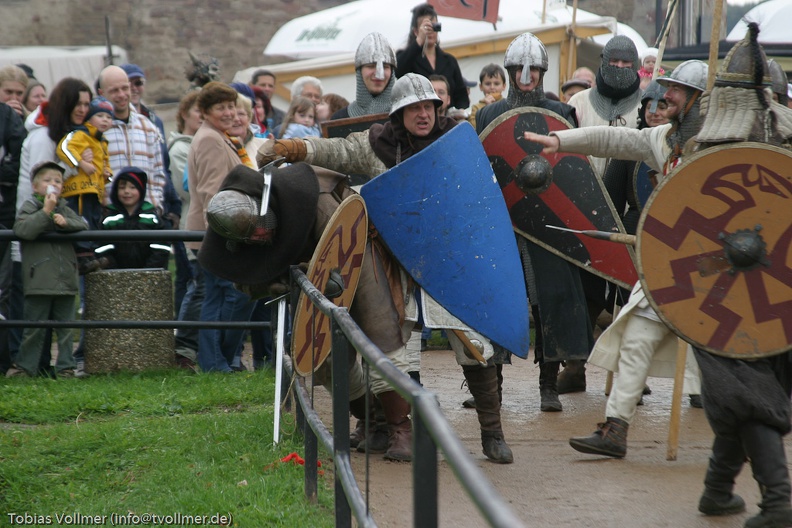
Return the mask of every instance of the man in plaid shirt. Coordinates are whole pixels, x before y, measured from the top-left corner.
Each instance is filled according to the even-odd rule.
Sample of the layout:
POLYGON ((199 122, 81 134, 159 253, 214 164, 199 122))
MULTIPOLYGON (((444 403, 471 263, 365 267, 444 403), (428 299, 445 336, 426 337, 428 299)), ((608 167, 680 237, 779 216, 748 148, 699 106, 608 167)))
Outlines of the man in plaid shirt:
POLYGON ((124 167, 133 166, 140 168, 149 176, 149 180, 145 199, 154 205, 158 212, 164 216, 173 213, 180 217, 180 202, 177 210, 171 205, 166 187, 169 181, 165 174, 161 148, 162 138, 156 126, 144 116, 138 113, 130 103, 131 93, 130 85, 126 72, 118 66, 107 66, 99 75, 99 92, 113 104, 115 116, 112 127, 103 134, 108 141, 108 150, 110 166, 114 174, 124 167))

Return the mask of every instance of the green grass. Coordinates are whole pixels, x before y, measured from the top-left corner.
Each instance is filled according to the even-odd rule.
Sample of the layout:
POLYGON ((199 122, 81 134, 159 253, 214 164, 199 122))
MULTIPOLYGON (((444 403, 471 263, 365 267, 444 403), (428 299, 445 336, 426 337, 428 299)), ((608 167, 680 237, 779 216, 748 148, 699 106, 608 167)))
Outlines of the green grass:
MULTIPOLYGON (((280 445, 272 445, 274 376, 271 370, 231 375, 191 375, 177 369, 138 374, 97 375, 82 380, 12 379, 0 381, 3 397, 0 404, 0 458, 0 526, 10 525, 8 512, 50 515, 55 525, 55 515, 78 512, 84 515, 136 514, 181 515, 231 514, 232 526, 253 527, 276 526, 333 526, 332 481, 329 474, 320 478, 319 505, 308 504, 303 495, 303 467, 279 460, 294 451, 303 456, 301 435, 294 434, 292 415, 283 416, 280 445)), ((330 466, 326 456, 322 456, 322 466, 330 466)))

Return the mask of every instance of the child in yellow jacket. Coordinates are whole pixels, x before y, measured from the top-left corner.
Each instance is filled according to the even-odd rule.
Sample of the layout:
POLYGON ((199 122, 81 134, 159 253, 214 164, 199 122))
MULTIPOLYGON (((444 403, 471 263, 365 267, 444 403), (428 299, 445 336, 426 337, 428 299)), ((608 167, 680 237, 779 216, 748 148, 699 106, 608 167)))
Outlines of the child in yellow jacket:
MULTIPOLYGON (((109 166, 108 143, 102 134, 111 127, 114 116, 112 104, 103 97, 96 97, 91 101, 85 122, 74 127, 58 144, 57 155, 67 166, 77 171, 65 179, 61 195, 66 201, 69 207, 86 220, 91 230, 100 229, 102 224, 105 183, 113 176, 109 166), (90 160, 84 159, 85 152, 91 152, 90 160)), ((93 250, 97 245, 92 242, 74 243, 82 273, 98 268, 90 265, 95 259, 93 250)))
POLYGON ((476 125, 476 113, 486 105, 494 103, 502 98, 502 93, 506 87, 506 78, 504 70, 497 64, 492 63, 482 68, 480 75, 480 81, 479 88, 485 95, 485 97, 472 106, 468 120, 475 129, 476 125))

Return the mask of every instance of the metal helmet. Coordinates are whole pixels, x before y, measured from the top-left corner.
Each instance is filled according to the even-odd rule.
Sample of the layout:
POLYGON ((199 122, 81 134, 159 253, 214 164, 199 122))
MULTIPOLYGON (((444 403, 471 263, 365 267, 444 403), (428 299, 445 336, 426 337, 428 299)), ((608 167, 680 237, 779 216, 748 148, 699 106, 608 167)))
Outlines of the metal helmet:
POLYGON ((772 90, 778 97, 779 103, 786 104, 788 100, 788 86, 786 74, 780 64, 771 58, 768 62, 768 65, 772 80, 772 90))
POLYGON ((772 91, 779 95, 787 93, 787 84, 788 84, 786 75, 783 69, 779 63, 772 59, 768 60, 768 65, 772 81, 772 91))
POLYGON ((396 80, 391 93, 391 109, 389 115, 392 115, 399 110, 409 105, 420 101, 429 100, 434 101, 436 107, 442 106, 442 101, 437 95, 431 82, 425 77, 421 75, 413 73, 408 73, 396 80))
POLYGON ((381 79, 385 79, 384 64, 390 64, 394 70, 396 66, 396 55, 386 38, 380 33, 374 32, 365 36, 357 48, 355 56, 355 69, 358 69, 367 64, 376 64, 376 78, 381 79))
POLYGON ((673 83, 689 87, 702 92, 706 90, 708 73, 708 64, 699 60, 689 60, 680 64, 673 70, 669 76, 658 78, 656 82, 667 88, 673 83))
POLYGON ((227 189, 219 192, 211 199, 207 207, 206 215, 209 226, 221 236, 228 240, 227 246, 230 251, 235 251, 237 243, 242 243, 258 245, 263 244, 271 244, 277 230, 277 219, 273 210, 269 207, 265 215, 260 215, 260 201, 239 191, 227 189))
POLYGON ((750 88, 765 86, 771 86, 772 81, 765 54, 757 40, 759 29, 757 23, 749 23, 747 32, 744 38, 733 46, 726 56, 715 77, 715 86, 728 86, 750 88))
POLYGON ((526 32, 515 38, 509 45, 506 51, 504 59, 504 66, 508 69, 511 67, 523 67, 520 82, 524 84, 530 84, 530 67, 536 67, 540 69, 544 72, 548 70, 548 57, 546 49, 542 42, 534 35, 530 32, 526 32))
POLYGON ((655 113, 657 110, 657 105, 660 100, 663 99, 666 89, 655 80, 649 84, 642 94, 641 99, 642 103, 649 101, 649 109, 651 113, 655 113))

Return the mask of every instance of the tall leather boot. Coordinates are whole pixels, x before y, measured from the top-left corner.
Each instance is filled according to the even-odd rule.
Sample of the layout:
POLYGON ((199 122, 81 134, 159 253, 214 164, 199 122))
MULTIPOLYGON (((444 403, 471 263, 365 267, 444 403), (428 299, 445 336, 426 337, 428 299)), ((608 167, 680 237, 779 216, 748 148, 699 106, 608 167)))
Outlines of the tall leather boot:
POLYGON ((585 367, 585 360, 567 360, 565 368, 558 374, 557 384, 558 394, 564 394, 578 392, 585 392, 586 388, 585 367))
POLYGON ((576 437, 569 440, 570 446, 574 449, 582 453, 602 455, 618 458, 622 458, 626 455, 627 443, 627 435, 629 424, 625 421, 620 419, 607 417, 605 423, 599 423, 595 432, 586 437, 576 437))
POLYGON ((705 480, 705 489, 700 499, 698 507, 699 511, 706 515, 728 515, 745 511, 745 502, 740 496, 733 494, 736 477, 740 472, 745 461, 745 455, 740 439, 716 436, 713 445, 705 480))
POLYGON ((513 454, 505 440, 502 429, 500 411, 499 380, 496 366, 483 367, 479 366, 463 366, 463 372, 466 379, 471 393, 475 399, 477 416, 480 424, 483 452, 492 462, 506 464, 513 462, 513 454))
POLYGON ((377 395, 383 407, 388 427, 388 447, 383 458, 388 460, 399 461, 411 461, 412 455, 412 424, 409 416, 410 410, 410 404, 395 391, 387 391, 377 395))
POLYGON ((350 447, 357 448, 357 452, 386 453, 388 442, 388 431, 381 405, 370 392, 350 402, 350 412, 357 420, 356 427, 350 434, 350 447), (369 420, 368 431, 365 424, 366 414, 366 401, 369 397, 369 420))
POLYGON ((778 431, 764 424, 757 422, 750 422, 741 427, 740 436, 745 453, 749 457, 754 478, 759 485, 762 496, 762 500, 760 504, 761 512, 744 523, 745 528, 787 528, 792 526, 792 507, 790 500, 791 486, 782 436, 778 431))
POLYGON ((562 411, 562 405, 559 399, 559 393, 557 387, 557 381, 560 363, 558 362, 547 362, 543 360, 540 363, 540 375, 539 382, 541 403, 539 408, 544 412, 558 412, 562 411))

